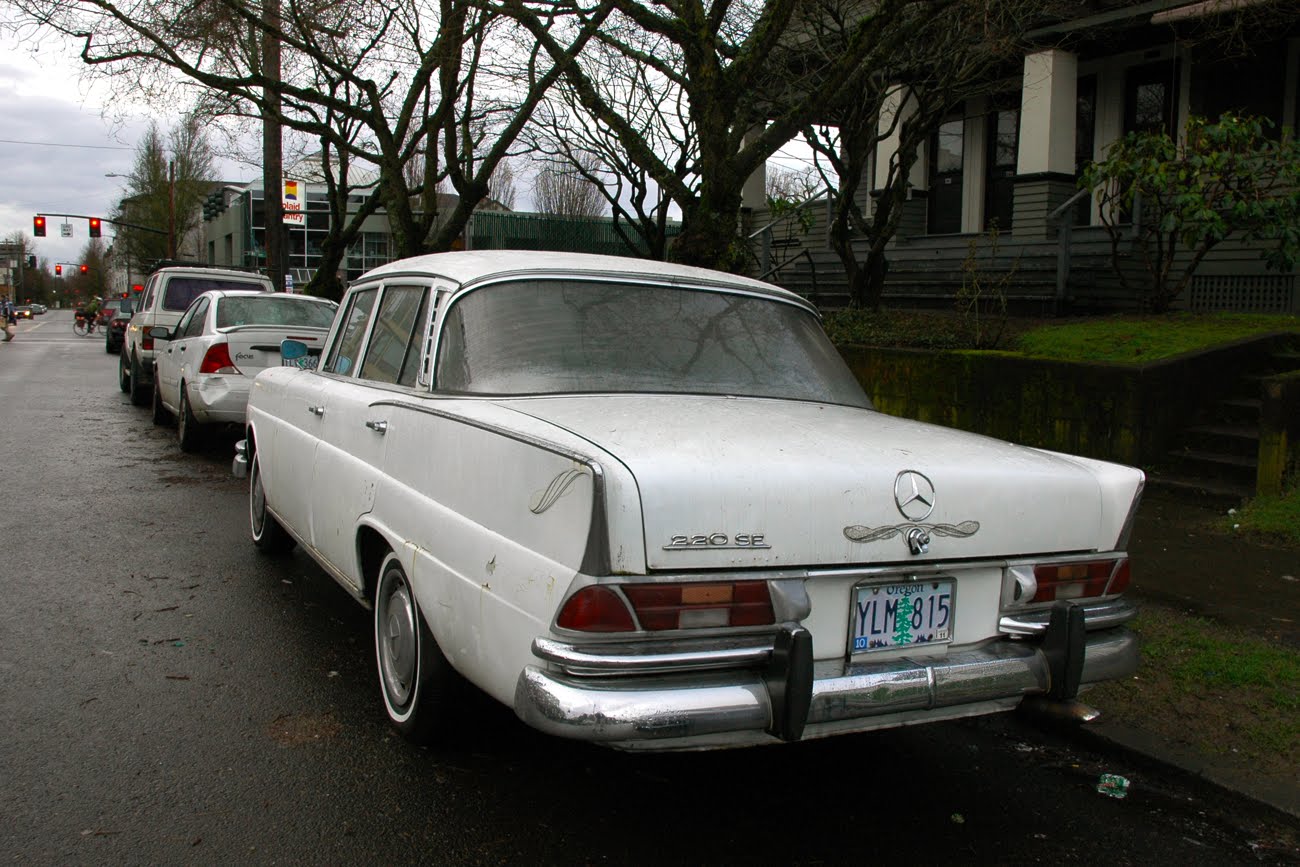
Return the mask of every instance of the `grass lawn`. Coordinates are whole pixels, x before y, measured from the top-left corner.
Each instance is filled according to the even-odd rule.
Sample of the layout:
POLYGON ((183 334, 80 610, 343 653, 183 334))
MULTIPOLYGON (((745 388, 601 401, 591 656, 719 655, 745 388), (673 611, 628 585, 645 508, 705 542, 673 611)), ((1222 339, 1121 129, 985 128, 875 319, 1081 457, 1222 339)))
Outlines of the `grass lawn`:
POLYGON ((1293 489, 1281 496, 1261 497, 1253 499, 1241 510, 1227 518, 1225 528, 1262 537, 1269 541, 1300 547, 1300 489, 1293 489))
POLYGON ((1121 721, 1207 754, 1230 754, 1264 774, 1283 777, 1293 774, 1300 761, 1300 651, 1272 644, 1246 632, 1146 603, 1132 626, 1139 638, 1143 658, 1138 674, 1129 680, 1106 683, 1086 693, 1082 699, 1121 721))
POLYGON ((1020 334, 1011 348, 1024 355, 1074 361, 1125 363, 1145 363, 1269 332, 1287 331, 1300 334, 1300 318, 1292 316, 1233 314, 1204 315, 1180 313, 1161 316, 1133 316, 1111 317, 1044 325, 1020 334))
POLYGON ((831 312, 825 316, 826 331, 837 345, 862 345, 939 350, 989 350, 1069 361, 1142 364, 1264 333, 1293 332, 1300 336, 1300 317, 1275 315, 1177 313, 1160 316, 1117 316, 1077 319, 984 318, 977 322, 954 312, 897 310, 887 309, 877 312, 851 309, 831 312))

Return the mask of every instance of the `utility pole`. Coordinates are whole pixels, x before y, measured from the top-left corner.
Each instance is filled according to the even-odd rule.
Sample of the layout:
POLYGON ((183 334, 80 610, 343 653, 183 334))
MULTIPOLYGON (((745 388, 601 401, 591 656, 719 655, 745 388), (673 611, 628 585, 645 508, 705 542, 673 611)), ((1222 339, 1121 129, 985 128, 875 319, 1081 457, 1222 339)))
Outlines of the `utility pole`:
POLYGON ((265 247, 267 272, 276 291, 283 291, 285 287, 286 239, 283 210, 282 136, 280 114, 282 102, 279 92, 281 72, 281 51, 279 31, 281 25, 280 0, 264 0, 263 12, 265 28, 262 35, 263 72, 266 82, 263 88, 263 135, 265 247))
POLYGON ((168 220, 168 259, 173 261, 176 257, 175 221, 175 159, 168 159, 168 203, 169 207, 168 220))

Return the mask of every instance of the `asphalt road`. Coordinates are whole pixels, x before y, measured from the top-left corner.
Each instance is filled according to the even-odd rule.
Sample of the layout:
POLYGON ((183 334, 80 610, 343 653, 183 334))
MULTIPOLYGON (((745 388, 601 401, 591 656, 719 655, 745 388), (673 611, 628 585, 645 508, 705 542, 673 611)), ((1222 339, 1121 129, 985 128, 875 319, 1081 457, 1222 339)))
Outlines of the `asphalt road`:
POLYGON ((20 326, 18 338, 0 348, 0 589, 0 861, 19 864, 288 863, 869 863, 1270 863, 1296 860, 1294 824, 1212 787, 1133 757, 1092 752, 1076 739, 1010 716, 748 751, 636 757, 547 738, 522 727, 510 711, 476 694, 467 697, 452 738, 434 749, 415 749, 390 732, 376 690, 368 615, 299 552, 278 561, 259 556, 246 538, 246 491, 227 474, 233 437, 218 438, 204 455, 182 456, 171 429, 158 428, 116 388, 116 357, 105 354, 102 339, 75 337, 69 312, 55 312, 20 326), (1126 800, 1104 797, 1094 787, 1104 771, 1132 780, 1126 800))

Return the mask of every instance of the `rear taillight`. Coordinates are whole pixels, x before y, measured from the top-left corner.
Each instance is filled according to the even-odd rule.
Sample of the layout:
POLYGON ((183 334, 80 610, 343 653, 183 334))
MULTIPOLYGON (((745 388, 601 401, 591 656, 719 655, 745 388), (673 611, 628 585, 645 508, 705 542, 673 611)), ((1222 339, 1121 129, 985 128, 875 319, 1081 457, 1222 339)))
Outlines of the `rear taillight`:
POLYGON ((201 363, 199 372, 203 374, 239 374, 240 370, 235 366, 228 352, 228 345, 224 343, 217 343, 209 347, 201 363))
POLYGON ((141 343, 141 350, 153 350, 154 346, 154 340, 151 335, 152 326, 145 326, 142 328, 141 343))
POLYGON ((615 591, 600 585, 593 585, 581 589, 566 601, 557 619, 557 626, 566 629, 589 632, 619 632, 636 630, 630 611, 615 591))
POLYGON ((1129 584, 1130 570, 1128 558, 1058 564, 1040 565, 1035 566, 1033 572, 1036 589, 1029 604, 1072 599, 1088 598, 1123 592, 1129 584))
POLYGON ((741 582, 627 585, 622 587, 644 630, 659 630, 766 625, 773 623, 775 618, 766 581, 745 581, 741 582))
POLYGON ((581 589, 567 600, 557 618, 557 627, 589 632, 620 632, 636 630, 638 622, 642 630, 650 631, 770 625, 776 621, 766 581, 621 585, 622 596, 610 586, 594 585, 581 589))

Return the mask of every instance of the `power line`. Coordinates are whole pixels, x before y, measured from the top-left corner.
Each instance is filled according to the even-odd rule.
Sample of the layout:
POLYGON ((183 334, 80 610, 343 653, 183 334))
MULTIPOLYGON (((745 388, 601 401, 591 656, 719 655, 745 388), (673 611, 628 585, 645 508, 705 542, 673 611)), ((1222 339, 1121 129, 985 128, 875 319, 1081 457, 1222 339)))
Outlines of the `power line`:
POLYGON ((32 145, 46 147, 57 147, 91 149, 118 150, 133 150, 134 148, 126 146, 113 146, 91 145, 58 143, 16 140, 0 139, 0 143, 27 145, 32 145))

